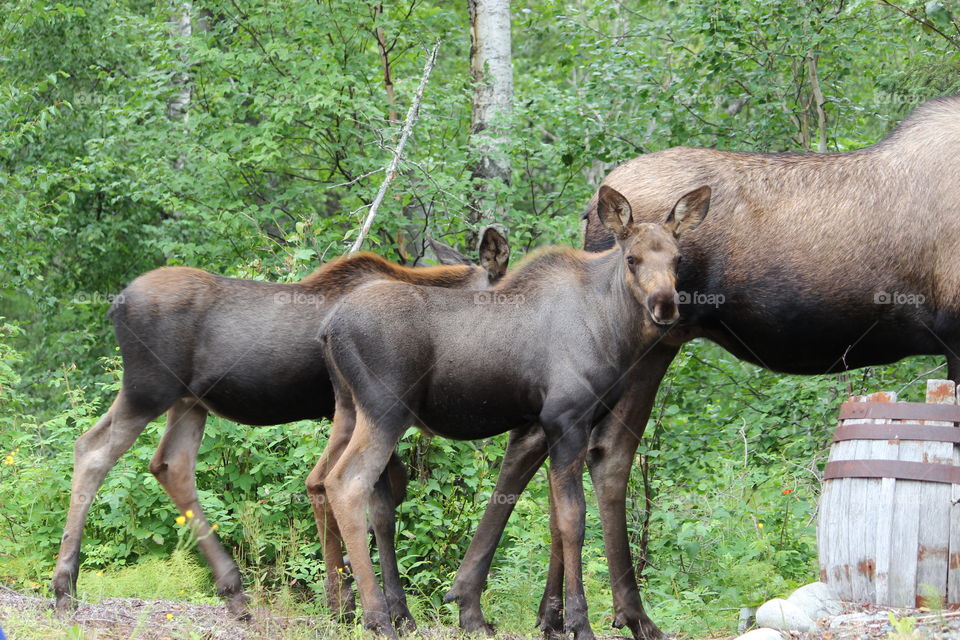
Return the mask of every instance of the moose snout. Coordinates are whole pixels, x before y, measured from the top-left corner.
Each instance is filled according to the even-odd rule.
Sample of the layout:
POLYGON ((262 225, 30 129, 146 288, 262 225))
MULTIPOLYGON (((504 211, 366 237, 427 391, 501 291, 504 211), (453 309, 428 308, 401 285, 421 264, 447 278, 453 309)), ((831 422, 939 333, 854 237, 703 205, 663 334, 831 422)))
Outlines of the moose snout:
POLYGON ((679 320, 679 312, 677 304, 677 292, 671 288, 663 288, 649 294, 647 298, 647 306, 652 318, 657 324, 666 325, 672 324, 679 320))

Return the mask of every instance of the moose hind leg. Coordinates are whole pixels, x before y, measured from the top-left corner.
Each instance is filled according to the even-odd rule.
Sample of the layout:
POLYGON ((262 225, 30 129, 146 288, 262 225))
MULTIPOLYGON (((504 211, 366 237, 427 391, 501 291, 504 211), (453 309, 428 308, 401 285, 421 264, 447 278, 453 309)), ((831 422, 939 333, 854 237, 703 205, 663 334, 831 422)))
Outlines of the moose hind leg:
POLYGON ((251 618, 247 608, 248 599, 243 592, 241 577, 236 563, 219 541, 204 513, 198 499, 195 473, 198 453, 208 412, 196 399, 184 398, 176 402, 168 411, 166 429, 149 466, 150 470, 170 497, 181 514, 191 514, 188 522, 212 571, 218 593, 224 599, 231 614, 242 619, 251 618))
POLYGON ((395 491, 394 483, 406 485, 406 469, 394 452, 388 464, 388 468, 380 477, 375 485, 370 508, 370 520, 375 536, 380 561, 382 581, 391 618, 398 630, 405 633, 417 629, 412 615, 408 608, 400 577, 396 556, 395 543, 397 495, 402 495, 402 491, 395 491))
POLYGON ((331 613, 344 622, 352 621, 355 609, 355 600, 343 550, 343 539, 327 495, 325 481, 330 470, 340 458, 353 433, 356 417, 355 409, 347 394, 341 394, 337 401, 334 424, 326 446, 319 460, 307 478, 306 489, 314 515, 316 526, 321 540, 325 571, 325 590, 327 606, 331 613))
POLYGON ((69 508, 52 584, 56 600, 56 609, 65 614, 75 606, 76 583, 78 574, 82 533, 91 504, 106 475, 115 465, 121 455, 127 451, 149 422, 163 412, 150 408, 137 406, 130 402, 125 392, 121 390, 108 412, 90 429, 78 438, 74 447, 74 468, 69 508))
POLYGON ((396 637, 385 595, 378 584, 367 544, 366 512, 376 482, 385 469, 397 443, 410 420, 406 411, 395 409, 375 423, 362 411, 357 411, 355 427, 350 442, 324 480, 328 497, 350 558, 361 601, 365 626, 390 637, 396 637))

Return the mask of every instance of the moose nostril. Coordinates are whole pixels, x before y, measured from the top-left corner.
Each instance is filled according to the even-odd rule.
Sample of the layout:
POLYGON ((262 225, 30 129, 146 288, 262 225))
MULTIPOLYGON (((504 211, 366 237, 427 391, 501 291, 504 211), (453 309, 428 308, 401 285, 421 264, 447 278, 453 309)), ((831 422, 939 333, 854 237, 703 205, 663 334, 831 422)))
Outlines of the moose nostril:
POLYGON ((659 290, 649 295, 647 299, 647 307, 655 321, 662 324, 674 322, 680 317, 676 303, 675 294, 672 290, 659 290))

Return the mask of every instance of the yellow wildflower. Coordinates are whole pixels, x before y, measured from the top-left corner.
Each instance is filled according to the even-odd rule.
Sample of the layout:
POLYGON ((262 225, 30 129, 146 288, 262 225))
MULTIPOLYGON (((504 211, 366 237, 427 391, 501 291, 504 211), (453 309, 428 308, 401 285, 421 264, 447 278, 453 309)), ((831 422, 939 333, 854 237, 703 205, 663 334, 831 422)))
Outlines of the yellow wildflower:
POLYGON ((194 513, 193 511, 188 509, 187 511, 186 509, 185 515, 187 519, 191 519, 194 517, 194 513))
POLYGON ((765 526, 764 525, 762 522, 759 522, 757 525, 758 528, 761 529, 765 526))
POLYGON ((166 615, 166 619, 169 620, 173 620, 174 616, 172 613, 167 613, 166 615))
POLYGON ((6 465, 13 465, 14 463, 14 458, 12 454, 11 455, 7 455, 4 461, 5 466, 6 465))
POLYGON ((177 516, 175 520, 176 524, 181 526, 185 524, 186 520, 187 519, 183 516, 177 516))
POLYGON ((214 523, 211 528, 215 531, 218 530, 219 526, 218 524, 214 523))

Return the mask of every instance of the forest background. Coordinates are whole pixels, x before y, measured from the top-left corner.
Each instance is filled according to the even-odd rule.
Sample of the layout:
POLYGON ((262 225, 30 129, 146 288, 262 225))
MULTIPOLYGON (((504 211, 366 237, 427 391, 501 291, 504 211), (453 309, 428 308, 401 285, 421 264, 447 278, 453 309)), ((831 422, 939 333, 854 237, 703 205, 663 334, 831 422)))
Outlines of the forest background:
MULTIPOLYGON (((315 0, 160 3, 132 0, 53 3, 25 0, 0 5, 0 583, 46 596, 69 495, 73 441, 103 413, 118 388, 122 365, 105 312, 113 296, 140 273, 162 265, 188 265, 231 276, 291 283, 348 249, 380 185, 432 45, 441 42, 417 124, 365 247, 404 264, 423 259, 427 232, 472 256, 476 229, 493 220, 508 228, 514 262, 537 245, 579 242, 579 214, 607 171, 636 155, 680 144, 752 151, 848 151, 875 143, 920 101, 960 90, 960 9, 956 2, 705 0, 658 2, 515 0, 510 4, 510 80, 486 115, 477 112, 490 67, 471 68, 471 37, 501 44, 505 34, 477 29, 475 2, 315 0)), ((693 635, 734 629, 738 610, 817 578, 814 519, 819 477, 840 400, 851 394, 890 389, 917 400, 940 359, 920 358, 837 376, 780 376, 739 361, 712 344, 687 344, 666 377, 634 468, 627 505, 633 548, 640 561, 647 607, 660 627, 693 635)), ((329 424, 310 421, 272 427, 250 427, 211 417, 197 470, 201 501, 259 600, 322 610, 320 549, 302 484, 324 445, 329 424)), ((163 425, 157 420, 109 475, 86 527, 80 591, 87 598, 112 595, 217 601, 208 574, 190 554, 174 553, 181 536, 174 508, 146 468, 163 425)), ((505 439, 460 443, 410 433, 400 447, 413 479, 398 525, 399 562, 418 617, 454 624, 457 610, 441 602, 494 484, 505 439)), ((523 496, 507 529, 484 600, 489 617, 526 633, 532 629, 548 558, 547 487, 542 472, 523 496)), ((589 500, 585 572, 592 617, 599 630, 610 627, 611 602, 596 506, 589 500)))

